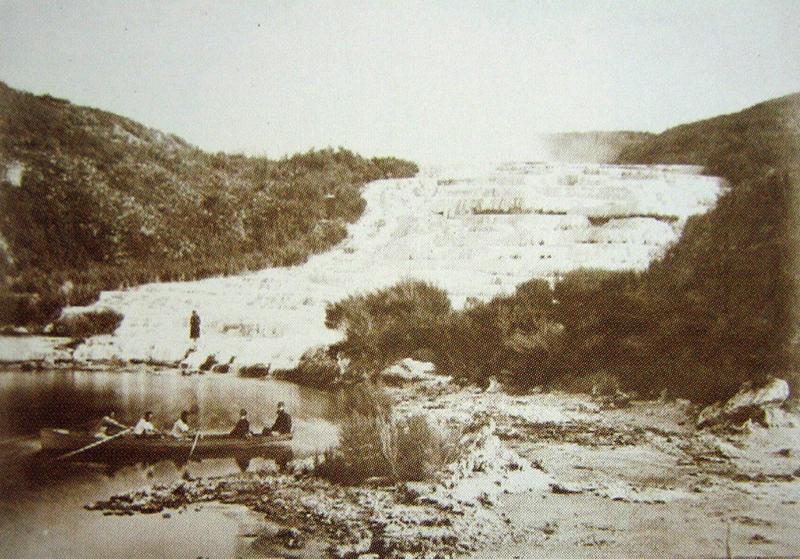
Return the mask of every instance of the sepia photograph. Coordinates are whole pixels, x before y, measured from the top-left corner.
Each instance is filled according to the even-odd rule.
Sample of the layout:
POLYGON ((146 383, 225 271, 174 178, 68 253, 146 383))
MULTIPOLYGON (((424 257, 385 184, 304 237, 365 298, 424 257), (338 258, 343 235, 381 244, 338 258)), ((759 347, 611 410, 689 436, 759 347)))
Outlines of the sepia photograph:
POLYGON ((0 0, 0 559, 391 559, 800 558, 800 2, 796 0, 407 0, 47 0, 0 0))

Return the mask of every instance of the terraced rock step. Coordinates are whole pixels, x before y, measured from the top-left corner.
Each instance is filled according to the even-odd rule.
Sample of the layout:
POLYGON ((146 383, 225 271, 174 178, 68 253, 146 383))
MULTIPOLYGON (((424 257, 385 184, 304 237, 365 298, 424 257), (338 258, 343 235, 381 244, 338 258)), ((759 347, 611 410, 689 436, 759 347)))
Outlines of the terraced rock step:
MULTIPOLYGON (((150 284, 125 291, 105 292, 93 307, 110 307, 126 317, 114 335, 92 338, 74 352, 75 359, 134 359, 184 363, 194 369, 213 355, 217 363, 231 363, 231 368, 260 363, 275 368, 293 368, 306 348, 339 340, 340 333, 324 328, 325 305, 353 294, 381 288, 409 278, 430 281, 446 290, 457 308, 470 297, 487 300, 533 277, 553 279, 565 272, 583 267, 610 269, 642 269, 676 239, 689 216, 707 211, 715 202, 721 187, 720 179, 698 175, 699 168, 684 166, 630 166, 517 163, 495 168, 453 168, 427 169, 416 178, 373 182, 364 189, 367 208, 361 219, 350 227, 347 239, 335 248, 297 267, 268 269, 246 275, 189 282, 150 284), (188 316, 196 308, 203 319, 201 338, 195 350, 189 353, 188 316)), ((82 312, 86 308, 70 308, 65 313, 82 312)))

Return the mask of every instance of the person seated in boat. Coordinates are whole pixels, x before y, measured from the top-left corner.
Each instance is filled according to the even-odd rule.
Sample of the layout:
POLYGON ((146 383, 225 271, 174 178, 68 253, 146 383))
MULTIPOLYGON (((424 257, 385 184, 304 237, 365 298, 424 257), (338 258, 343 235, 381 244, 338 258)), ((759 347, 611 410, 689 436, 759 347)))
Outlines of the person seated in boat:
POLYGON ((251 436, 249 420, 247 418, 247 412, 245 409, 241 409, 239 419, 236 424, 232 431, 230 432, 230 436, 234 437, 245 438, 251 436))
POLYGON ((179 418, 174 423, 170 433, 172 436, 178 439, 190 437, 194 435, 191 430, 188 424, 189 412, 184 410, 181 413, 179 418))
POLYGON ((292 430, 292 422, 291 417, 286 411, 284 402, 279 402, 277 405, 277 415, 274 423, 270 429, 265 427, 262 433, 263 435, 282 434, 290 434, 292 430))
POLYGON ((152 422, 152 418, 153 414, 151 411, 147 411, 139 420, 135 426, 133 431, 134 435, 140 436, 155 435, 159 434, 158 430, 155 427, 152 422))
POLYGON ((116 411, 112 409, 100 420, 97 427, 96 434, 101 437, 109 437, 117 434, 130 428, 130 427, 120 422, 116 418, 116 411))

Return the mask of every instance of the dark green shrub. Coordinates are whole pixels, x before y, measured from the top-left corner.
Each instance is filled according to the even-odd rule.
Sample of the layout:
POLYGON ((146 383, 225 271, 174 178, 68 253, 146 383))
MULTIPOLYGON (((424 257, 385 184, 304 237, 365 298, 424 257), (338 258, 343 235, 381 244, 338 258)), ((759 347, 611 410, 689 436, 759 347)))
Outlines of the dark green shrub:
POLYGON ((83 338, 97 335, 108 334, 112 334, 118 328, 124 317, 120 314, 110 309, 102 309, 104 310, 84 312, 77 314, 71 314, 60 318, 53 323, 53 332, 55 335, 79 338, 83 338))
POLYGON ((17 293, 5 291, 0 291, 0 324, 33 325, 41 325, 56 320, 64 303, 64 299, 61 293, 48 291, 41 295, 37 293, 17 293))
POLYGON ((459 448, 456 433, 447 433, 443 434, 436 429, 431 427, 427 419, 421 416, 413 416, 396 424, 397 433, 396 470, 396 479, 406 481, 422 481, 434 479, 439 471, 446 465, 454 461, 457 457, 459 448))
POLYGON ((612 396, 617 394, 623 387, 617 375, 604 371, 600 371, 582 375, 564 375, 556 381, 555 387, 568 392, 590 394, 598 396, 612 396))
POLYGON ((326 453, 325 461, 318 467, 317 474, 337 483, 354 485, 371 478, 380 478, 390 482, 407 481, 421 481, 434 479, 437 472, 456 457, 458 448, 454 437, 444 436, 430 426, 425 418, 417 417, 396 421, 384 416, 369 416, 353 414, 342 421, 339 445, 326 453))
POLYGON ((355 381, 344 385, 335 392, 333 400, 333 415, 344 418, 356 415, 369 418, 381 417, 385 419, 391 415, 393 401, 381 384, 368 379, 352 379, 355 381))
POLYGON ((238 375, 243 377, 254 378, 264 378, 270 375, 271 368, 269 365, 261 364, 255 364, 251 365, 247 365, 243 366, 238 369, 238 375))
POLYGON ((430 284, 417 281, 406 281, 389 288, 379 290, 369 294, 354 296, 328 306, 326 310, 326 327, 343 329, 347 335, 345 341, 335 346, 334 351, 338 351, 351 360, 350 369, 359 372, 375 372, 400 359, 407 357, 424 348, 434 351, 442 345, 440 333, 451 311, 449 298, 444 291, 430 284))
POLYGON ((381 176, 388 178, 398 178, 414 176, 419 172, 418 166, 412 162, 392 157, 377 157, 371 159, 371 162, 376 165, 380 172, 381 176))

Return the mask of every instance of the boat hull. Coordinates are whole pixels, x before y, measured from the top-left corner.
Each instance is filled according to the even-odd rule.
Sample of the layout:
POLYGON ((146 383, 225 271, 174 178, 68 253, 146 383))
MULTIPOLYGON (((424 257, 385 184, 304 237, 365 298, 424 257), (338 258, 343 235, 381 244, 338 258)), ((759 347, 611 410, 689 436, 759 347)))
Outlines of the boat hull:
MULTIPOLYGON (((131 434, 121 436, 85 451, 89 453, 144 454, 166 454, 191 452, 194 442, 194 438, 177 439, 168 435, 146 436, 136 436, 131 434)), ((204 434, 197 441, 193 454, 198 455, 206 453, 222 453, 253 452, 290 447, 292 435, 256 436, 248 438, 236 438, 221 434, 204 434)), ((79 433, 61 429, 40 429, 40 439, 43 451, 71 452, 103 440, 90 433, 79 433)))

